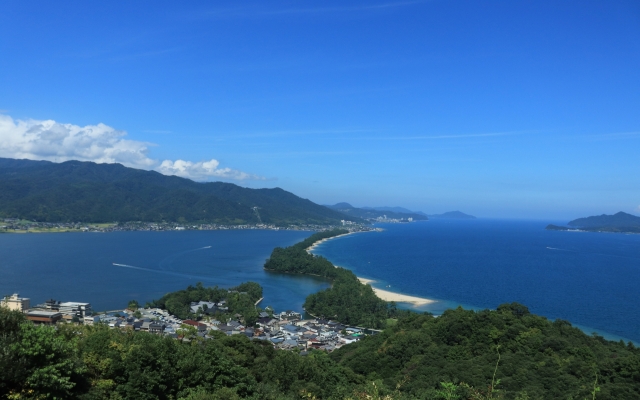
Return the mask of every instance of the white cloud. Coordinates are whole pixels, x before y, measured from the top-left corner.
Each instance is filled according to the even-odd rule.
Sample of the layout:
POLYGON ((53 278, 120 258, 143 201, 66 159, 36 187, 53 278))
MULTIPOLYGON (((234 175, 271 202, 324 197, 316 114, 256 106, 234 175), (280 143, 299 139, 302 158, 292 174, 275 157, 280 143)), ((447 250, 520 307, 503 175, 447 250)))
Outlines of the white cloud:
POLYGON ((0 115, 0 157, 40 160, 59 162, 71 160, 90 161, 98 163, 120 163, 126 166, 143 169, 153 169, 168 175, 174 175, 197 180, 206 180, 217 178, 238 180, 257 179, 265 179, 258 176, 227 168, 219 168, 219 163, 216 159, 200 162, 193 162, 181 160, 172 161, 168 160, 161 161, 152 159, 148 155, 149 147, 155 146, 151 143, 126 139, 127 133, 103 124, 81 126, 70 124, 62 124, 52 120, 17 120, 5 115, 0 115))
POLYGON ((217 160, 213 159, 208 161, 194 163, 189 161, 179 160, 174 161, 168 160, 163 161, 160 166, 155 169, 166 175, 174 175, 199 180, 204 180, 210 177, 215 177, 239 180, 256 179, 264 179, 253 175, 228 168, 218 168, 219 164, 217 160))

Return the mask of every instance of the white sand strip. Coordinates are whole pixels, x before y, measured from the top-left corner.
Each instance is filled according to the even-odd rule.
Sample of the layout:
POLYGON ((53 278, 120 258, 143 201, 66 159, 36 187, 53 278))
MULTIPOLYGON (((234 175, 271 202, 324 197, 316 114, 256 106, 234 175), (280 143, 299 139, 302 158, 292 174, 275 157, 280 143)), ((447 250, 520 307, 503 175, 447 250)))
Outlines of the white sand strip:
MULTIPOLYGON (((376 296, 385 301, 390 301, 406 303, 410 303, 416 306, 424 305, 436 302, 436 300, 401 294, 373 287, 372 288, 376 296)), ((343 236, 361 232, 350 232, 345 234, 323 239, 315 242, 309 247, 306 250, 309 254, 319 245, 327 241, 343 236)), ((358 277, 358 278, 362 284, 370 284, 376 281, 358 277)), ((337 264, 335 267, 338 268, 337 264)))
MULTIPOLYGON (((436 300, 401 294, 393 292, 372 287, 373 290, 377 297, 383 300, 391 302, 391 301, 398 302, 407 303, 411 303, 417 306, 425 305, 436 302, 436 300)), ((370 284, 376 281, 372 280, 363 278, 358 278, 362 284, 370 284)))
POLYGON ((313 243, 313 244, 306 249, 306 250, 310 255, 312 250, 313 250, 319 245, 327 241, 344 236, 355 233, 359 233, 357 232, 351 232, 347 233, 328 238, 322 239, 313 243))

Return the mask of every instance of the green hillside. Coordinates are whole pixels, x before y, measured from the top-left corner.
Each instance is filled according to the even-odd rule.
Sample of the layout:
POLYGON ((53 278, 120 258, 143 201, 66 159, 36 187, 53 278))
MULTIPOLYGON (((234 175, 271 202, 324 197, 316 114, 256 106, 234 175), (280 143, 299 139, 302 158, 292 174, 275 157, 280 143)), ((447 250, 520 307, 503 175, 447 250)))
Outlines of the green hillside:
POLYGON ((248 189, 230 183, 216 182, 200 183, 174 176, 166 176, 156 172, 128 168, 118 164, 98 164, 90 162, 71 161, 60 163, 0 158, 0 218, 18 218, 43 222, 91 222, 136 221, 159 222, 163 221, 229 224, 264 223, 280 225, 297 224, 336 224, 342 219, 356 220, 279 188, 269 189, 248 189), (258 207, 256 213, 252 207, 258 207))
POLYGON ((599 216, 592 216, 573 220, 568 223, 568 227, 553 225, 554 224, 548 225, 546 229, 551 230, 557 230, 564 231, 573 229, 577 229, 585 231, 621 233, 640 233, 640 217, 635 216, 624 212, 619 212, 613 215, 608 215, 604 214, 599 216))

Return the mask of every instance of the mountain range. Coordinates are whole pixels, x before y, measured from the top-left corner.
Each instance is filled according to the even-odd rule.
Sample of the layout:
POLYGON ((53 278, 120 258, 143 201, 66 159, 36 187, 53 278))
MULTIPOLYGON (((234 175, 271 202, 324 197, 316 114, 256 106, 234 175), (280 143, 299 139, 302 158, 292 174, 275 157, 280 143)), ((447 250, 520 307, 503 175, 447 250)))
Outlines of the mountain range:
POLYGON ((356 217, 351 217, 299 197, 280 188, 266 189, 249 189, 230 183, 216 182, 200 183, 184 178, 163 175, 157 172, 129 168, 119 164, 98 164, 91 162, 69 161, 61 163, 0 158, 0 218, 18 218, 41 222, 123 222, 127 221, 216 223, 221 224, 253 224, 260 223, 281 225, 298 224, 339 224, 340 220, 363 221, 356 217))
POLYGON ((409 212, 410 213, 405 213, 374 209, 372 208, 357 208, 346 202, 342 202, 334 205, 327 205, 326 207, 341 213, 346 216, 355 218, 370 219, 384 218, 386 216, 387 219, 405 219, 411 218, 414 220, 428 220, 427 216, 421 214, 409 212))
POLYGON ((476 217, 457 211, 453 211, 440 214, 434 214, 430 215, 420 211, 412 211, 403 207, 391 207, 387 206, 379 207, 363 207, 357 208, 346 202, 342 202, 334 205, 325 206, 349 216, 354 216, 365 219, 374 219, 385 216, 390 219, 404 219, 411 218, 414 220, 426 220, 431 218, 438 219, 475 219, 476 217))
POLYGON ((429 214, 428 217, 434 219, 476 219, 476 217, 459 211, 449 211, 451 212, 447 212, 440 214, 429 214))
POLYGON ((624 212, 619 212, 613 215, 608 215, 604 214, 599 216, 594 216, 576 219, 569 222, 567 227, 559 226, 551 224, 547 226, 547 230, 575 230, 607 232, 634 233, 640 233, 640 217, 635 216, 624 212))

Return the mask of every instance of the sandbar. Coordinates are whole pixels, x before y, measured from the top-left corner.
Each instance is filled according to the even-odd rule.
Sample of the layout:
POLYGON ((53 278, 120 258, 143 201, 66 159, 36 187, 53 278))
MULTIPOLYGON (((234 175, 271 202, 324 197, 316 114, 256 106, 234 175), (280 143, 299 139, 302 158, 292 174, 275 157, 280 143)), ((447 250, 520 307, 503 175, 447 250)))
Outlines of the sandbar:
MULTIPOLYGON (((436 300, 407 295, 402 294, 376 288, 372 286, 372 288, 377 297, 383 300, 391 302, 391 301, 395 302, 410 303, 416 306, 420 306, 436 302, 436 300)), ((359 281, 364 284, 370 284, 376 281, 372 280, 358 277, 359 281)))
MULTIPOLYGON (((372 288, 377 297, 385 301, 392 302, 412 303, 415 306, 420 306, 437 302, 435 300, 402 294, 376 288, 372 286, 372 288)), ((309 254, 319 245, 329 240, 359 232, 351 232, 332 237, 319 240, 310 245, 306 250, 309 254)), ((370 284, 376 281, 358 277, 359 281, 364 284, 370 284)), ((334 265, 337 269, 340 266, 334 265)))
POLYGON ((347 233, 331 237, 322 239, 315 242, 310 246, 305 250, 307 251, 310 255, 312 250, 313 250, 319 245, 327 241, 351 234, 357 233, 359 232, 349 232, 347 233))

